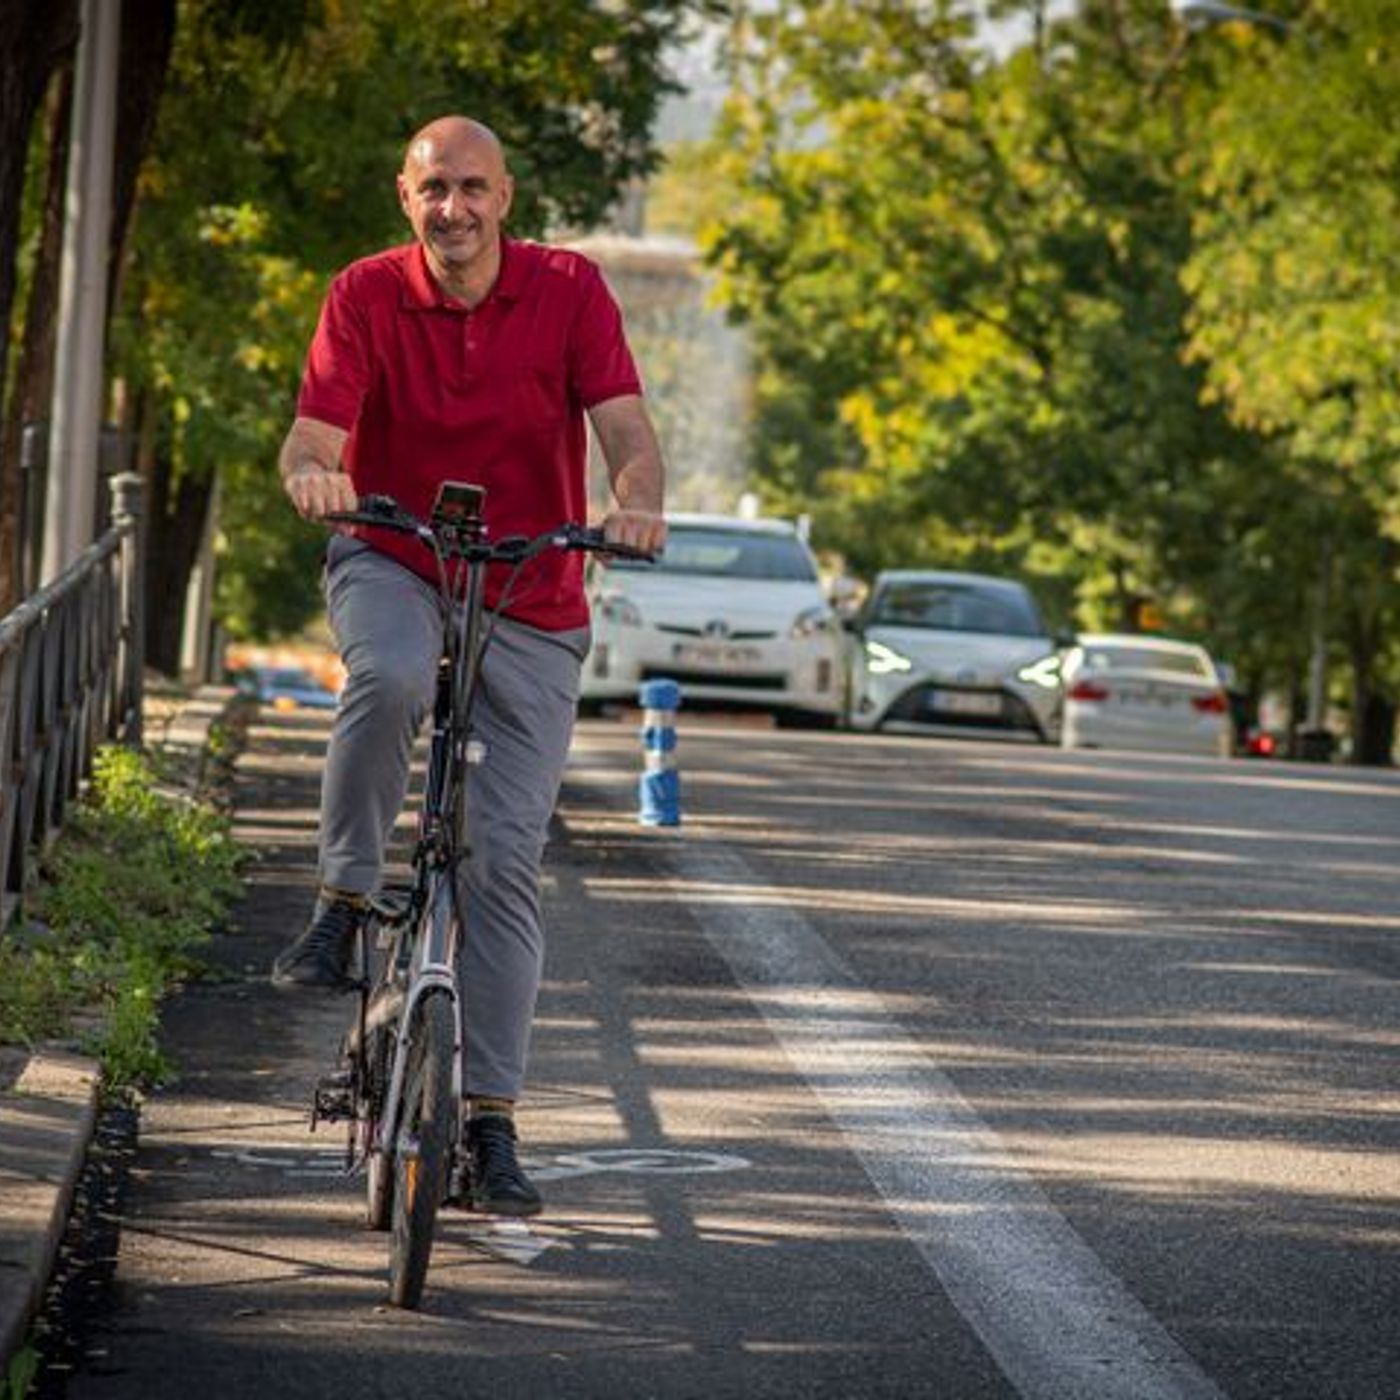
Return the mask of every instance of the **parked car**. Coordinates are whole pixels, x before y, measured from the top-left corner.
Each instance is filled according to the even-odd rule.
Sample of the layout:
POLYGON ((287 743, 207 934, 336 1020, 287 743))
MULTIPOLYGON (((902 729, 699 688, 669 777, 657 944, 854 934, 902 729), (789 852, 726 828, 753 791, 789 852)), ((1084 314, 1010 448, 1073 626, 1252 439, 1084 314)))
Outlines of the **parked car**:
POLYGON ((593 645, 582 672, 581 709, 594 710, 609 700, 635 701, 642 681, 667 676, 681 683, 683 702, 764 709, 781 719, 833 725, 839 709, 840 630, 822 590, 812 550, 790 522, 678 513, 668 518, 669 538, 664 552, 654 566, 618 558, 593 565, 589 586, 593 617, 593 645))
POLYGON ((862 610, 849 622, 847 716, 851 728, 964 733, 976 732, 1049 742, 1059 737, 1059 643, 1049 631, 1029 590, 1021 583, 1001 577, 952 571, 892 570, 877 575, 862 610))
POLYGON ((1183 641, 1128 634, 1085 634, 1066 656, 1063 669, 1064 695, 1063 745, 1068 748, 1103 747, 1227 757, 1232 749, 1232 722, 1228 697, 1209 654, 1202 647, 1183 641))
POLYGON ((338 702, 336 694, 304 669, 299 667, 255 665, 235 672, 232 677, 237 690, 242 694, 279 709, 307 708, 334 709, 338 702))

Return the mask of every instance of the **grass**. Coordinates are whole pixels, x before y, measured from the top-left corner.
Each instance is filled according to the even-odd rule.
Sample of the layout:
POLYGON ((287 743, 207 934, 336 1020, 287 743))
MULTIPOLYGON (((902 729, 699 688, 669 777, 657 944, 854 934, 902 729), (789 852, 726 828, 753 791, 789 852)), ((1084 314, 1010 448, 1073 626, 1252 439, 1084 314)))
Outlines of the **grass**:
MULTIPOLYGON (((158 1081, 169 1072, 156 1040, 159 1002, 170 988, 199 969, 196 953, 238 893, 237 850, 224 815, 162 772, 160 755, 109 745, 96 754, 92 781, 75 817, 45 857, 36 887, 27 898, 25 920, 0 939, 0 1042, 25 1044, 78 1034, 85 1049, 101 1060, 106 1086, 116 1090, 158 1081)), ((226 754, 232 742, 221 730, 212 736, 211 755, 226 754)))

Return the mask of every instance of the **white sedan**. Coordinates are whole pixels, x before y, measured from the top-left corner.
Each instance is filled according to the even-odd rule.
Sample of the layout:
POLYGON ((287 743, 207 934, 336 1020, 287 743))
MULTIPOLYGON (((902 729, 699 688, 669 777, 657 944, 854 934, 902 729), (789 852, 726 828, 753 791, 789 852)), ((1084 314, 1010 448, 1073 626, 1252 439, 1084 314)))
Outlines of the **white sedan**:
POLYGON ((1207 650, 1187 642, 1130 634, 1082 634, 1063 662, 1062 675, 1064 690, 1062 741, 1065 748, 1105 747, 1226 758, 1231 752, 1231 725, 1228 699, 1207 650))
POLYGON ((642 681, 670 677, 681 684, 683 703, 768 710, 780 720, 829 726, 835 723, 840 703, 840 628, 822 589, 813 552, 791 522, 678 513, 668 517, 668 544, 655 566, 617 558, 593 570, 589 584, 594 642, 582 674, 580 708, 594 711, 605 701, 635 702, 642 681))
POLYGON ((1002 577, 938 570, 888 570, 877 575, 863 610, 850 623, 847 719, 852 729, 980 735, 1050 742, 1057 737, 1059 698, 1059 644, 1047 627, 1032 596, 1022 583, 1002 577))

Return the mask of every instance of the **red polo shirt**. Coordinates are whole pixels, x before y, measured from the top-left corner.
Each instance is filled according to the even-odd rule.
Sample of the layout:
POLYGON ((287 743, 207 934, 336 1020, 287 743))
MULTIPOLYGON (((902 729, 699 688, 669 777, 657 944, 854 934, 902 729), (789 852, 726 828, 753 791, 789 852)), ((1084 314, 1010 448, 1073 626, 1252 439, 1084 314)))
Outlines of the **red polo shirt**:
MULTIPOLYGON (((566 521, 584 521, 587 501, 585 409, 612 398, 641 393, 639 378, 624 336, 620 311, 595 265, 576 252, 505 239, 500 275, 489 296, 473 310, 446 298, 430 275, 420 244, 409 244, 354 263, 332 281, 307 358, 297 413, 349 431, 344 460, 358 493, 387 493, 425 519, 442 480, 470 481, 485 487, 484 515, 491 537, 539 533, 566 521)), ((522 570, 505 611, 519 620, 549 631, 586 625, 581 555, 550 552, 522 570)), ((429 552, 417 540, 380 530, 361 531, 366 541, 432 581, 437 577, 429 552)), ((494 604, 505 575, 494 568, 487 601, 494 604)))

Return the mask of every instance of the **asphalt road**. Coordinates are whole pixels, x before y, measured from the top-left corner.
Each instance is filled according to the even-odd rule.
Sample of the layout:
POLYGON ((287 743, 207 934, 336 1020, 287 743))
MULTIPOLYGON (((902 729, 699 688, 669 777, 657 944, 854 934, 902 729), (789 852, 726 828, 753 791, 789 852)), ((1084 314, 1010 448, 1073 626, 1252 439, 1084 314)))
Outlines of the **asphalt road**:
POLYGON ((218 943, 223 976, 192 987, 169 1008, 168 1039, 182 1078, 148 1100, 124 1229, 116 1309, 94 1334, 73 1397, 259 1396, 717 1397, 1084 1397, 1309 1399, 1400 1395, 1400 822, 1394 773, 1084 754, 970 742, 774 732, 751 726, 682 722, 683 825, 679 832, 641 829, 634 818, 639 737, 628 722, 581 725, 548 866, 551 952, 521 1133, 548 1200, 541 1223, 496 1232, 460 1213, 445 1218, 421 1315, 384 1307, 384 1240, 359 1228, 360 1185, 335 1175, 339 1136, 306 1133, 307 1089, 334 1047, 343 1006, 278 998, 260 979, 271 953, 306 914, 321 720, 268 714, 239 768, 239 832, 264 848, 237 928, 218 943))

